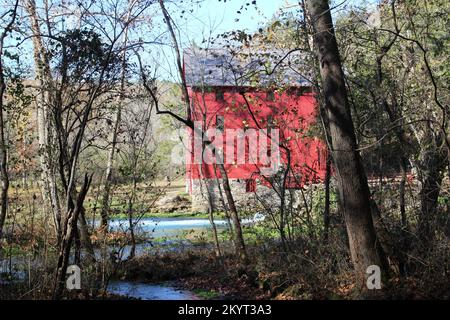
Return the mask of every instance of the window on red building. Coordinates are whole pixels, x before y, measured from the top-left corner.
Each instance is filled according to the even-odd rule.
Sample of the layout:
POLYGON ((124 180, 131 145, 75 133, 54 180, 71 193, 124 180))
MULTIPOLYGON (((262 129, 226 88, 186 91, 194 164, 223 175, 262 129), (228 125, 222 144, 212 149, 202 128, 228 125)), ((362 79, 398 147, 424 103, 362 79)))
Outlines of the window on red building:
POLYGON ((215 93, 215 100, 218 101, 224 101, 224 92, 220 90, 216 90, 215 93))
POLYGON ((252 179, 246 179, 246 192, 248 193, 252 192, 256 192, 256 180, 252 179))
POLYGON ((301 89, 302 94, 308 93, 312 93, 313 92, 313 88, 310 86, 305 86, 301 88, 301 89))
POLYGON ((216 115, 216 130, 223 131, 224 129, 224 117, 220 115, 216 115))

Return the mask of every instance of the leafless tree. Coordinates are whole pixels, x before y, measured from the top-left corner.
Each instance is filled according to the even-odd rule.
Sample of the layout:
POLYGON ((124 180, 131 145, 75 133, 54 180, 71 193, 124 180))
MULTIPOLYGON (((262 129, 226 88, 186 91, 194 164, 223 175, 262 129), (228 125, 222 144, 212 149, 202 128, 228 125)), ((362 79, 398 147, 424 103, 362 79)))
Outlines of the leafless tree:
POLYGON ((0 200, 0 240, 2 237, 3 228, 7 214, 8 200, 9 178, 7 160, 7 147, 5 137, 5 132, 4 123, 5 121, 3 112, 4 108, 4 98, 6 87, 3 62, 3 49, 6 38, 11 31, 16 19, 19 2, 20 1, 16 0, 15 3, 11 9, 6 11, 0 18, 1 21, 6 17, 10 16, 7 24, 0 35, 0 179, 1 183, 0 200))

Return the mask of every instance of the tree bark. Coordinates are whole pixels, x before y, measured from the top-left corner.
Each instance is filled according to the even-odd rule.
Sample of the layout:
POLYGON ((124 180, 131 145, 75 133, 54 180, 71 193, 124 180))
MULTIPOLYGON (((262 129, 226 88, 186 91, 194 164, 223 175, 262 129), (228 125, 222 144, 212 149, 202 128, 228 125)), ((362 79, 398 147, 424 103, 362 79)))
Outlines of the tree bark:
POLYGON ((54 288, 53 293, 53 299, 57 300, 61 298, 64 288, 64 281, 66 274, 70 253, 71 246, 77 229, 77 223, 80 214, 83 209, 83 203, 90 186, 92 179, 92 174, 89 178, 86 174, 84 181, 84 183, 76 201, 75 207, 67 212, 67 218, 66 223, 64 227, 64 236, 62 240, 61 247, 59 254, 58 263, 55 276, 54 288))
POLYGON ((132 259, 135 257, 136 249, 135 227, 135 223, 133 220, 133 207, 135 199, 136 192, 137 186, 137 180, 136 173, 137 159, 135 159, 134 164, 134 168, 132 186, 132 191, 129 199, 128 200, 128 218, 130 234, 131 242, 131 246, 130 253, 128 259, 132 259))
POLYGON ((6 89, 6 85, 4 76, 3 59, 3 47, 5 38, 10 31, 16 19, 18 4, 17 0, 12 12, 12 18, 6 27, 0 35, 0 180, 1 184, 0 197, 0 240, 2 237, 4 224, 6 220, 8 201, 9 177, 7 163, 7 149, 4 124, 5 124, 3 111, 4 105, 4 94, 6 89))
POLYGON ((407 170, 407 159, 405 156, 401 156, 400 161, 399 159, 400 165, 401 179, 399 187, 399 203, 401 220, 401 224, 403 228, 407 228, 406 206, 405 201, 406 192, 407 170))
POLYGON ((107 233, 108 225, 109 205, 111 188, 112 180, 112 171, 115 153, 117 142, 118 130, 121 119, 121 107, 119 104, 119 108, 117 111, 114 124, 114 129, 112 134, 111 149, 109 150, 108 157, 105 180, 104 185, 102 196, 101 205, 101 210, 100 214, 101 218, 101 226, 107 233))
MULTIPOLYGON (((213 237, 215 244, 215 253, 217 258, 221 259, 221 252, 219 240, 216 225, 214 221, 214 208, 212 196, 207 184, 209 182, 205 181, 205 185, 208 203, 208 215, 209 219, 212 229, 213 233, 213 237)), ((202 177, 202 180, 204 180, 203 177, 204 177, 203 173, 202 164, 200 164, 199 167, 200 176, 202 177)), ((202 149, 204 151, 205 146, 203 142, 202 149)), ((214 180, 218 182, 218 179, 214 180)), ((220 187, 219 183, 217 187, 220 187)), ((200 181, 202 182, 200 183, 204 182, 204 181, 200 181)))
POLYGON ((243 237, 241 225, 236 207, 229 183, 228 177, 225 168, 223 164, 219 163, 218 165, 219 171, 221 175, 223 187, 224 192, 227 199, 228 206, 233 224, 234 233, 235 237, 235 247, 236 253, 241 260, 245 263, 247 262, 247 254, 245 244, 243 237))
POLYGON ((442 141, 436 141, 436 138, 432 132, 431 128, 427 127, 425 138, 423 142, 424 146, 421 152, 420 179, 422 183, 420 193, 421 209, 418 224, 418 234, 423 246, 423 250, 428 250, 434 239, 434 233, 436 226, 438 199, 440 192, 443 175, 447 162, 447 154, 439 147, 442 145, 442 141))
POLYGON ((220 258, 220 260, 222 256, 221 251, 220 244, 218 236, 217 229, 216 225, 214 221, 214 213, 211 206, 208 208, 209 220, 212 227, 213 235, 215 246, 215 251, 216 257, 220 258))
POLYGON ((328 242, 329 235, 330 219, 330 192, 331 170, 331 164, 332 160, 330 154, 327 155, 326 166, 325 179, 324 183, 325 191, 325 198, 324 213, 323 217, 324 229, 324 233, 323 238, 325 243, 328 242))
MULTIPOLYGON (((232 232, 231 220, 228 207, 227 206, 225 200, 223 196, 222 188, 220 182, 220 181, 218 178, 217 170, 217 166, 218 165, 214 164, 214 174, 216 183, 218 187, 219 194, 220 200, 224 210, 225 214, 226 224, 227 222, 227 227, 230 232, 232 232)), ((233 239, 231 240, 234 240, 234 237, 232 237, 233 239)))
POLYGON ((332 155, 336 172, 337 183, 342 210, 345 217, 351 255, 355 270, 357 285, 360 289, 365 290, 366 271, 369 266, 376 265, 381 268, 383 277, 387 272, 387 265, 385 261, 384 253, 377 238, 372 217, 370 202, 370 193, 365 173, 357 147, 356 137, 352 118, 351 116, 343 72, 329 6, 327 0, 308 0, 306 4, 314 30, 314 44, 317 57, 319 61, 319 66, 322 83, 325 107, 331 138, 332 155))
POLYGON ((47 204, 52 210, 55 227, 55 231, 59 242, 61 233, 61 209, 56 182, 54 162, 54 145, 53 147, 54 126, 51 117, 51 104, 52 97, 50 92, 53 84, 47 53, 44 47, 36 9, 36 5, 34 0, 27 0, 26 7, 30 19, 33 44, 33 50, 36 78, 39 87, 39 91, 36 97, 37 111, 38 138, 39 142, 39 154, 41 170, 41 186, 43 190, 43 194, 47 204))

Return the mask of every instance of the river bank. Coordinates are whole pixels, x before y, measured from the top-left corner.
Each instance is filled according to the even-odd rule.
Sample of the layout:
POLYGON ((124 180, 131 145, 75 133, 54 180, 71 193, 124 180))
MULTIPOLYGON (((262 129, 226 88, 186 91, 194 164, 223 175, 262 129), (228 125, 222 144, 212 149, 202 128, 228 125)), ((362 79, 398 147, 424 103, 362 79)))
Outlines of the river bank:
MULTIPOLYGON (((148 218, 137 220, 135 226, 139 236, 135 257, 130 259, 130 245, 127 233, 129 227, 127 219, 114 219, 110 221, 110 229, 108 241, 99 238, 94 242, 97 264, 91 264, 82 259, 80 266, 82 271, 82 289, 66 293, 64 299, 351 299, 355 298, 354 275, 346 240, 339 226, 335 225, 325 248, 320 240, 300 235, 285 246, 277 237, 259 216, 249 219, 242 220, 248 255, 248 263, 244 264, 237 258, 228 234, 226 222, 220 219, 215 220, 219 231, 221 257, 216 256, 212 240, 209 220, 194 218, 148 218)), ((24 241, 19 249, 11 242, 2 248, 0 256, 0 299, 50 299, 57 252, 53 246, 42 247, 40 242, 32 243, 24 241)), ((410 276, 402 278, 393 277, 383 284, 382 298, 407 299, 444 298, 450 295, 449 283, 442 282, 439 276, 427 276, 427 282, 418 281, 426 270, 418 269, 410 276)), ((94 231, 93 237, 102 235, 94 231)), ((76 262, 73 255, 69 263, 76 262)), ((18 235, 21 240, 26 238, 22 235, 18 235)))
MULTIPOLYGON (((198 241, 198 237, 203 237, 208 231, 210 227, 210 220, 186 216, 165 218, 141 218, 133 221, 137 239, 135 258, 130 260, 129 256, 131 248, 128 235, 129 229, 129 219, 111 219, 109 225, 109 231, 106 235, 96 229, 98 222, 92 221, 93 232, 91 238, 94 248, 97 262, 107 273, 107 292, 102 292, 101 288, 90 290, 84 290, 78 294, 71 293, 68 297, 76 299, 82 298, 97 299, 123 298, 152 299, 198 299, 197 295, 193 292, 180 289, 180 282, 173 278, 146 279, 142 281, 125 281, 117 274, 120 269, 130 261, 138 260, 143 256, 152 255, 156 258, 161 252, 171 252, 175 255, 181 254, 186 250, 194 250, 198 248, 208 251, 211 246, 205 242, 198 241)), ((22 234, 16 233, 9 238, 0 249, 0 277, 1 297, 7 299, 16 297, 45 299, 51 296, 49 291, 51 287, 53 268, 56 262, 57 255, 54 247, 41 248, 39 242, 31 245, 22 234), (34 291, 32 295, 21 293, 37 281, 41 289, 34 291)), ((92 282, 85 278, 92 278, 96 272, 88 265, 81 265, 83 274, 83 287, 90 286, 92 282)), ((224 230, 226 224, 224 220, 217 219, 216 223, 219 230, 224 230)), ((200 296, 207 298, 215 296, 201 290, 197 290, 200 296)), ((70 259, 72 265, 77 261, 73 253, 70 259)))

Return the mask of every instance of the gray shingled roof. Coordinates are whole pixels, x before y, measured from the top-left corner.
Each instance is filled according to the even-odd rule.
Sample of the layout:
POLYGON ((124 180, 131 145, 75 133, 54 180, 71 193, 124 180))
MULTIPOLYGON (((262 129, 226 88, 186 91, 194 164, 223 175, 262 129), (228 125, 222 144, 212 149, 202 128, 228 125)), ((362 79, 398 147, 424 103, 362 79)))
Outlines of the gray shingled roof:
POLYGON ((184 60, 186 81, 189 86, 248 86, 252 87, 261 86, 268 86, 272 84, 294 86, 301 86, 310 85, 308 81, 302 75, 308 76, 305 70, 301 71, 303 58, 299 52, 293 52, 279 64, 273 73, 271 72, 276 64, 286 55, 287 51, 276 50, 269 52, 261 52, 253 53, 248 50, 232 54, 231 52, 224 49, 211 49, 191 48, 184 51, 184 60))

